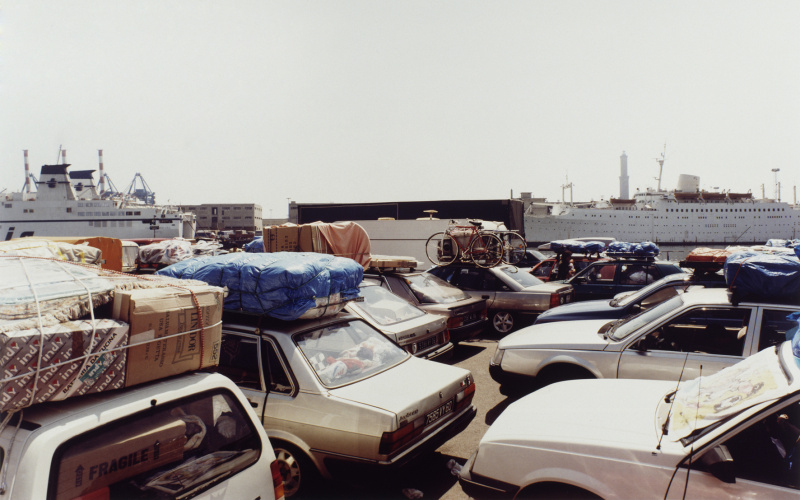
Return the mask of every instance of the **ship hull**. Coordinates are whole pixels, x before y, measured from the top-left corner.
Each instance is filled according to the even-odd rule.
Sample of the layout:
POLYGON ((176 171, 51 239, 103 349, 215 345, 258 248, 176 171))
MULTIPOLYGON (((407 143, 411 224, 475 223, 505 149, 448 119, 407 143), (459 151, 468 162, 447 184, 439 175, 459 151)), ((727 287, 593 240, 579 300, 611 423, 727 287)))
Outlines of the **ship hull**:
POLYGON ((524 221, 526 238, 529 244, 534 245, 556 240, 590 236, 613 237, 621 241, 651 241, 662 244, 693 245, 762 244, 771 238, 792 239, 800 237, 800 211, 783 202, 759 201, 739 203, 660 203, 649 209, 629 208, 622 209, 606 208, 583 208, 569 207, 557 215, 537 216, 526 214, 524 221))

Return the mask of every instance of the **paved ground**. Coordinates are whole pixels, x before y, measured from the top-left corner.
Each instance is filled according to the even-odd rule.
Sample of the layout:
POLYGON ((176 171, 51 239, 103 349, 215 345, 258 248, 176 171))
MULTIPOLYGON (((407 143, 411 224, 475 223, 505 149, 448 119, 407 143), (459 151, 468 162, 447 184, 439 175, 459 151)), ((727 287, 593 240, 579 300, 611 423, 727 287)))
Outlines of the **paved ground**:
POLYGON ((476 394, 473 402, 477 408, 477 415, 464 431, 446 443, 429 456, 423 458, 388 477, 376 478, 354 478, 353 482, 325 484, 319 498, 326 499, 333 498, 380 499, 406 499, 403 489, 413 489, 422 493, 424 499, 464 500, 468 498, 447 466, 452 458, 462 465, 475 450, 481 438, 490 425, 512 400, 500 394, 497 385, 488 374, 489 361, 494 352, 498 338, 490 332, 478 338, 458 345, 453 358, 450 363, 470 370, 476 381, 476 394))

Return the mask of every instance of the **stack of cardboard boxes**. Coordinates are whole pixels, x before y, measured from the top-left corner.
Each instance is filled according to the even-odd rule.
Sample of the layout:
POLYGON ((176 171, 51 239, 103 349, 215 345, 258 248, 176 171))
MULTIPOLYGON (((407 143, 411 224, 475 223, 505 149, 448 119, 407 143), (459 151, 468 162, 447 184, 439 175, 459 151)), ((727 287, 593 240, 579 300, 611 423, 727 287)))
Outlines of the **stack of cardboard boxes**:
MULTIPOLYGON (((130 386, 190 371, 218 365, 221 338, 221 321, 224 298, 222 288, 197 283, 184 284, 179 280, 158 280, 151 282, 142 276, 143 283, 134 289, 114 289, 113 302, 95 309, 89 314, 53 325, 22 329, 5 328, 0 335, 0 411, 17 410, 33 404, 130 386)), ((42 292, 50 283, 31 283, 42 292)), ((98 268, 100 276, 105 272, 98 268)))

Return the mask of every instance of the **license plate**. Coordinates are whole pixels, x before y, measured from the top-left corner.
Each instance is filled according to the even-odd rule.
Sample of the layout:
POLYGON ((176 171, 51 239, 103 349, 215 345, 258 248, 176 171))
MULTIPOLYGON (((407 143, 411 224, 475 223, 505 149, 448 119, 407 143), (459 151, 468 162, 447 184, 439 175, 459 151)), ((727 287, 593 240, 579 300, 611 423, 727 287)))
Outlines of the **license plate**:
POLYGON ((437 340, 437 336, 434 335, 417 343, 417 347, 418 351, 421 351, 435 345, 435 344, 437 340))
POLYGON ((443 416, 453 411, 454 399, 451 399, 436 409, 432 411, 426 415, 426 420, 425 425, 428 425, 436 421, 443 416))
POLYGON ((476 321, 480 318, 478 313, 471 313, 463 316, 463 318, 464 324, 468 324, 476 321))

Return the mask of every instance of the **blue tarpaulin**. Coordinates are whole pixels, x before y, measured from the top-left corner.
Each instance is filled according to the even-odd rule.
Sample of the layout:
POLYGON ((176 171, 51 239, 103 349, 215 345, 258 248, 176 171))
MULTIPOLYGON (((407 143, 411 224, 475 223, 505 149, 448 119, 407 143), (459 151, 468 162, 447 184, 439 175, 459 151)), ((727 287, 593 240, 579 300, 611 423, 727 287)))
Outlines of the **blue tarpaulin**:
POLYGON ((800 299, 800 260, 796 257, 788 255, 751 252, 741 252, 730 255, 726 260, 724 267, 724 273, 727 285, 736 289, 737 293, 758 295, 764 297, 788 299, 800 299))
POLYGON ((160 270, 157 274, 179 278, 200 280, 214 286, 227 287, 228 293, 224 305, 225 309, 264 314, 287 321, 295 320, 311 309, 318 306, 318 301, 335 297, 342 300, 351 300, 359 296, 358 286, 363 277, 363 267, 355 260, 331 255, 306 252, 291 252, 257 253, 237 252, 224 255, 201 257, 182 261, 160 270))

